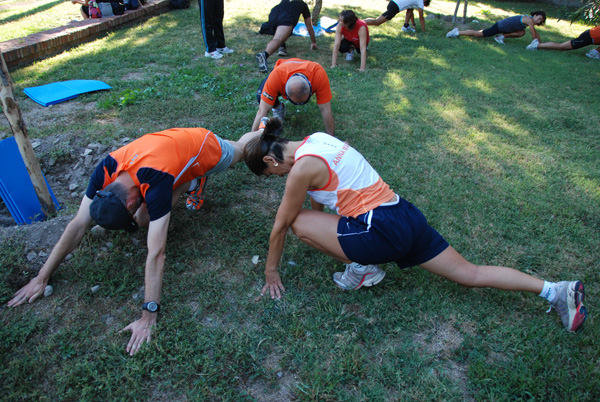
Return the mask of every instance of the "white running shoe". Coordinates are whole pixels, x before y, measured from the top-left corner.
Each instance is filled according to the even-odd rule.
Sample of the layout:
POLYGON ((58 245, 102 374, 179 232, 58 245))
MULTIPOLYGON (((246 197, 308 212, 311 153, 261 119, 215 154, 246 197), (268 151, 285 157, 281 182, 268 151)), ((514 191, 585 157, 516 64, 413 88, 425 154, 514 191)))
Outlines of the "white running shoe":
POLYGON ((285 46, 280 46, 280 47, 278 51, 278 55, 281 56, 288 56, 287 50, 285 46))
POLYGON ((346 61, 352 61, 354 57, 354 50, 352 50, 348 52, 345 57, 346 61))
POLYGON ((600 59, 600 53, 597 49, 593 49, 586 53, 587 58, 588 57, 594 59, 600 59))
POLYGON ((537 49, 539 42, 537 39, 534 39, 531 43, 531 44, 526 47, 527 50, 531 50, 533 51, 537 50, 537 49))
POLYGON ((494 40, 498 43, 503 45, 505 44, 504 39, 505 38, 504 35, 500 34, 496 36, 495 35, 494 40))
POLYGON ((212 52, 205 52, 204 56, 207 57, 211 58, 216 60, 222 58, 223 56, 223 54, 222 54, 216 50, 212 52))
POLYGON ((456 26, 453 30, 449 31, 446 35, 447 38, 451 38, 458 37, 459 35, 459 30, 456 26))
POLYGON ((372 286, 378 284, 385 276, 385 271, 381 270, 377 265, 362 265, 354 262, 350 264, 346 264, 346 268, 344 272, 337 272, 333 274, 333 279, 337 286, 344 290, 356 290, 363 286, 372 286))
POLYGON ((227 47, 221 48, 217 48, 217 52, 221 53, 222 54, 230 54, 234 53, 234 50, 225 46, 227 47))

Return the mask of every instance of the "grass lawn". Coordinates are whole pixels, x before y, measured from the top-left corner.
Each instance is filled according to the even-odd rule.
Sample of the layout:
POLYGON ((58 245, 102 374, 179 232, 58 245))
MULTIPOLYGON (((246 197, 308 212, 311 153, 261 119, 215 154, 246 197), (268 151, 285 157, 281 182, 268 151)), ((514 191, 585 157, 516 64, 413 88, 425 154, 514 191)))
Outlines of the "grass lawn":
MULTIPOLYGON (((117 332, 140 316, 146 233, 112 233, 105 237, 89 236, 53 276, 54 295, 15 309, 0 307, 0 394, 3 400, 283 401, 292 400, 337 401, 600 401, 599 291, 600 243, 600 101, 598 94, 600 63, 584 56, 591 47, 569 52, 527 52, 530 34, 501 46, 491 39, 444 38, 453 25, 442 17, 453 14, 455 3, 436 0, 427 10, 427 33, 402 34, 403 13, 382 26, 372 28, 366 73, 357 72, 359 58, 330 69, 333 35, 318 37, 319 51, 309 51, 309 39, 294 37, 287 42, 289 55, 317 61, 326 67, 332 86, 336 135, 361 151, 396 192, 418 206, 433 225, 464 257, 479 264, 506 265, 551 281, 580 279, 585 282, 589 319, 577 335, 564 331, 556 313, 546 314, 547 302, 535 295, 462 287, 415 267, 400 271, 393 263, 382 266, 388 273, 381 285, 353 292, 341 292, 330 278, 344 267, 289 235, 280 270, 287 293, 279 302, 260 297, 269 234, 286 180, 256 177, 242 164, 209 180, 203 209, 191 214, 180 201, 172 216, 159 322, 151 343, 131 358, 124 351, 129 335, 117 332), (251 263, 253 254, 262 258, 257 267, 251 263)), ((10 73, 32 139, 52 143, 54 148, 38 156, 45 167, 50 156, 75 165, 79 157, 71 150, 94 142, 113 148, 120 139, 173 127, 205 126, 226 139, 236 139, 249 130, 256 112, 255 90, 265 76, 257 72, 255 56, 270 39, 255 34, 276 1, 225 1, 226 44, 236 52, 217 61, 205 58, 197 3, 191 9, 170 12, 10 73), (101 79, 114 89, 91 94, 45 109, 23 95, 23 88, 71 79, 101 79)), ((538 29, 543 40, 564 42, 589 28, 555 19, 556 7, 539 3, 469 2, 469 27, 481 29, 504 17, 544 8, 549 14, 547 25, 538 29)), ((4 307, 11 296, 42 264, 28 262, 27 253, 50 252, 17 236, 0 244, 0 302, 4 307)), ((294 141, 324 127, 314 100, 303 108, 289 104, 284 133, 294 141)), ((322 14, 335 18, 341 9, 352 8, 361 18, 376 17, 386 9, 387 2, 326 1, 322 14)), ((3 29, 39 13, 0 11, 3 29)), ((79 205, 80 197, 66 195, 60 215, 69 217, 79 205)), ((7 121, 0 121, 0 137, 11 135, 7 121)), ((83 189, 93 166, 80 180, 83 189)))

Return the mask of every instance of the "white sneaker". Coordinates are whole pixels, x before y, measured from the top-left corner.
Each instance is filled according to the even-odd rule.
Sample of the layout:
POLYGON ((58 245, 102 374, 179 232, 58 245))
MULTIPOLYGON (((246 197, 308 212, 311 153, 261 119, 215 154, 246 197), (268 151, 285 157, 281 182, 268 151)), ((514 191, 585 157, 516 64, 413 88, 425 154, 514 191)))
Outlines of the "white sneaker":
POLYGON ((278 55, 281 56, 288 56, 287 50, 286 47, 282 46, 281 45, 278 51, 278 55))
POLYGON ((354 50, 349 51, 346 55, 345 58, 346 61, 352 61, 354 57, 354 50))
POLYGON ((588 57, 594 59, 600 59, 600 53, 597 49, 593 49, 586 53, 587 58, 588 57))
POLYGON ((537 49, 539 42, 537 39, 534 39, 531 43, 531 44, 526 47, 527 50, 531 50, 533 51, 537 50, 537 49))
POLYGON ((459 30, 456 26, 453 30, 449 31, 446 35, 447 38, 451 38, 458 37, 459 35, 459 30))
POLYGON ((495 35, 494 39, 497 43, 505 45, 504 39, 505 38, 504 35, 500 34, 496 36, 495 35))
POLYGON ((402 26, 401 30, 404 32, 411 32, 409 28, 409 27, 402 26))
POLYGON ((207 57, 211 58, 216 60, 221 58, 224 56, 218 51, 216 50, 212 52, 205 52, 204 56, 207 57))
POLYGON ((225 46, 227 47, 221 48, 217 48, 217 50, 216 51, 222 54, 230 54, 234 53, 234 50, 225 46))
POLYGON ((408 29, 408 31, 412 32, 416 32, 416 29, 414 27, 410 26, 406 29, 408 29))

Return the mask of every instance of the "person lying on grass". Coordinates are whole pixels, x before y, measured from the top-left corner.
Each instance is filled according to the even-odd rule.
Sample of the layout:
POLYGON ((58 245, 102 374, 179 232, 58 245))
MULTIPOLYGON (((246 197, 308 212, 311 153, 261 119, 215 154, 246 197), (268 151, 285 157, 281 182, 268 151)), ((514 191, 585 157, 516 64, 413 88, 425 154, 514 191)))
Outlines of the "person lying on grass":
POLYGON ((337 66, 338 51, 341 53, 346 53, 346 60, 352 62, 355 50, 361 55, 361 61, 359 71, 365 71, 366 67, 367 52, 367 48, 369 41, 369 31, 365 21, 358 19, 355 13, 351 10, 345 10, 340 13, 339 20, 336 29, 334 44, 332 54, 332 60, 331 69, 337 66))
MULTIPOLYGON (((579 37, 562 43, 550 42, 538 42, 537 40, 533 40, 531 44, 526 47, 527 50, 553 50, 566 51, 579 49, 591 45, 600 45, 600 25, 582 32, 579 37)), ((600 59, 600 47, 587 51, 586 56, 593 59, 600 59)))
POLYGON ((525 35, 525 28, 529 27, 531 35, 533 40, 540 40, 540 37, 535 28, 535 26, 545 25, 546 13, 541 10, 531 12, 531 16, 523 15, 519 15, 507 18, 497 22, 489 28, 482 30, 460 30, 456 27, 445 35, 449 38, 461 36, 469 36, 478 38, 495 36, 494 38, 497 43, 504 44, 504 38, 517 38, 525 35))
POLYGON ((133 332, 125 350, 131 355, 135 354, 144 342, 149 342, 159 312, 167 235, 172 207, 184 192, 190 192, 185 205, 189 210, 198 210, 203 203, 202 190, 208 175, 223 171, 239 162, 242 158, 244 145, 260 132, 247 133, 236 142, 223 140, 210 131, 202 128, 176 128, 145 135, 109 154, 94 170, 87 189, 76 215, 70 222, 36 277, 15 293, 7 306, 14 307, 35 301, 42 295, 51 276, 66 256, 78 246, 92 221, 107 229, 122 229, 133 233, 139 226, 148 227, 147 242, 148 253, 145 264, 145 294, 141 318, 120 330, 133 332))
POLYGON ((576 331, 586 319, 587 311, 584 305, 584 284, 580 281, 561 282, 555 283, 544 281, 514 269, 504 267, 475 265, 464 258, 429 224, 419 209, 395 193, 358 151, 336 138, 324 133, 315 133, 299 141, 291 141, 280 137, 281 125, 277 119, 271 119, 262 134, 248 142, 244 151, 244 162, 255 175, 288 176, 283 197, 279 206, 271 233, 265 271, 266 281, 261 294, 269 292, 272 298, 280 298, 285 290, 278 272, 278 265, 282 256, 286 234, 289 228, 306 244, 347 264, 345 271, 334 273, 333 280, 338 287, 347 290, 376 285, 386 274, 376 264, 394 262, 401 268, 418 265, 428 271, 468 287, 489 287, 506 290, 531 292, 543 296, 558 313, 567 331, 576 331), (307 192, 310 196, 312 209, 302 209, 307 192), (336 211, 338 215, 324 212, 324 205, 336 211))

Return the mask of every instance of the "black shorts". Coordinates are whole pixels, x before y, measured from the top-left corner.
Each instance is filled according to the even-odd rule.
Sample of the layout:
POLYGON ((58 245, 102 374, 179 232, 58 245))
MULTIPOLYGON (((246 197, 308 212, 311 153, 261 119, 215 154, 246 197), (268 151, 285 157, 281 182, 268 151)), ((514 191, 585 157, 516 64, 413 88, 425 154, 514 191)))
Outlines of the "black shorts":
POLYGON ((496 23, 489 28, 483 30, 482 33, 483 33, 483 37, 489 37, 494 36, 500 33, 500 29, 499 28, 498 23, 496 23))
POLYGON ((590 34, 590 30, 587 30, 581 34, 578 38, 571 40, 571 44, 573 48, 574 49, 578 49, 583 47, 588 46, 593 44, 593 40, 590 34))
POLYGON ((394 16, 400 12, 400 10, 397 4, 393 1, 389 1, 387 8, 387 11, 382 14, 387 20, 391 20, 394 16))

